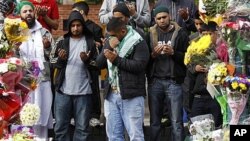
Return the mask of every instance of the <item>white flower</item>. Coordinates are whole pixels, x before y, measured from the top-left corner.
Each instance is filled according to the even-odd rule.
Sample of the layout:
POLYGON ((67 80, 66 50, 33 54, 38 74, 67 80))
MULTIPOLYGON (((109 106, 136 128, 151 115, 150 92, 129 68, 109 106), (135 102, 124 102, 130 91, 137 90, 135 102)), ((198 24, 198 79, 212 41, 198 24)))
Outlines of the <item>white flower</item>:
POLYGON ((0 74, 3 73, 9 72, 8 71, 8 63, 3 63, 1 64, 0 65, 0 74))
POLYGON ((9 57, 9 61, 8 59, 9 63, 15 64, 19 66, 23 65, 22 64, 22 60, 20 59, 15 57, 11 57, 10 59, 9 57))
POLYGON ((37 105, 28 103, 26 104, 25 104, 21 112, 20 113, 20 117, 22 124, 22 125, 27 126, 34 126, 32 125, 36 124, 40 117, 40 109, 37 105))

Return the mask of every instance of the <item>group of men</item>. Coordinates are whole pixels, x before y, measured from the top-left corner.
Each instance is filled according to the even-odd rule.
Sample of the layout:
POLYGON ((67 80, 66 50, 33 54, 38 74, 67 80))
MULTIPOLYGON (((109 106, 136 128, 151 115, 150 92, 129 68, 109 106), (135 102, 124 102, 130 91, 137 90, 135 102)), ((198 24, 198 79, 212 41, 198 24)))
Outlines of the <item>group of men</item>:
MULTIPOLYGON (((189 33, 197 31, 194 16, 197 10, 193 0, 158 0, 151 13, 148 0, 104 0, 99 12, 99 18, 101 23, 106 25, 105 37, 103 37, 102 29, 96 24, 88 19, 89 8, 87 2, 78 2, 73 5, 68 20, 67 33, 55 43, 50 32, 52 29, 57 30, 59 17, 57 5, 55 8, 44 7, 41 2, 49 2, 45 0, 20 1, 17 6, 17 12, 28 25, 31 35, 28 41, 24 42, 19 46, 19 50, 21 57, 26 59, 27 62, 37 60, 41 71, 42 81, 39 86, 31 96, 30 101, 37 104, 41 109, 41 117, 35 128, 35 133, 40 140, 47 140, 47 129, 52 126, 52 115, 51 111, 53 96, 52 91, 54 91, 54 113, 55 123, 54 128, 55 136, 55 140, 62 141, 70 141, 69 124, 74 117, 75 127, 73 138, 74 141, 87 141, 89 136, 89 122, 91 118, 100 119, 101 109, 99 82, 98 78, 100 69, 106 68, 108 71, 107 79, 104 84, 105 87, 104 114, 106 121, 106 131, 109 141, 124 140, 124 130, 126 129, 130 140, 145 141, 143 129, 145 108, 144 104, 146 93, 148 94, 148 99, 150 115, 150 140, 155 141, 160 140, 161 120, 167 108, 172 127, 172 141, 183 141, 185 137, 183 122, 183 89, 182 85, 186 75, 186 67, 184 64, 184 56, 190 41, 189 37, 189 33), (145 28, 150 28, 147 33, 145 28), (49 17, 49 12, 53 15, 49 17), (33 6, 37 4, 41 6, 33 6), (53 11, 57 9, 57 13, 53 11)), ((49 1, 52 3, 56 5, 54 1, 49 1)), ((187 86, 189 92, 190 86, 187 86)))

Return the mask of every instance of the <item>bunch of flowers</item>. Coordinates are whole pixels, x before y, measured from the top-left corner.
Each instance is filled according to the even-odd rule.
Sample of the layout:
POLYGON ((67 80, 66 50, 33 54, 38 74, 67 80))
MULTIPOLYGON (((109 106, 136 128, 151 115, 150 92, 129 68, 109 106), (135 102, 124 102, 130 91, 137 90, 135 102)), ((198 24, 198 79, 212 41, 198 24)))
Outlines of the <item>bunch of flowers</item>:
POLYGON ((24 84, 32 90, 35 90, 36 89, 38 84, 39 84, 41 80, 41 76, 42 72, 38 64, 38 61, 34 60, 30 62, 27 62, 26 65, 26 72, 24 78, 22 82, 24 84))
POLYGON ((21 18, 17 17, 7 17, 6 19, 5 17, 4 24, 4 28, 6 35, 7 39, 12 43, 22 42, 27 40, 28 38, 29 32, 28 34, 29 29, 26 23, 27 22, 22 21, 21 18))
POLYGON ((20 118, 22 125, 27 126, 34 126, 32 125, 36 124, 40 117, 40 109, 37 105, 28 103, 26 103, 20 113, 20 118))
POLYGON ((210 67, 208 73, 208 82, 212 84, 223 84, 224 80, 228 73, 227 74, 227 70, 226 63, 223 62, 219 63, 215 62, 217 63, 213 63, 210 67))
POLYGON ((227 100, 230 110, 232 114, 230 121, 230 124, 233 125, 237 125, 239 121, 241 115, 245 108, 249 94, 248 92, 250 84, 250 80, 247 78, 239 77, 227 76, 224 83, 224 87, 226 88, 227 94, 227 100))
POLYGON ((206 14, 208 16, 213 17, 217 14, 222 14, 226 11, 228 3, 228 0, 199 0, 199 8, 200 12, 206 14))
POLYGON ((19 18, 15 18, 11 17, 13 18, 5 18, 4 23, 4 31, 0 31, 0 58, 7 58, 13 55, 13 49, 17 43, 22 42, 27 40, 29 33, 28 34, 29 29, 26 23, 24 22, 19 18))
POLYGON ((199 8, 200 18, 204 23, 208 23, 209 21, 213 21, 217 23, 219 26, 222 23, 223 19, 223 18, 222 14, 225 13, 227 6, 228 3, 227 0, 199 0, 199 4, 198 6, 199 8))
POLYGON ((250 80, 247 78, 240 77, 234 76, 236 77, 231 76, 227 76, 224 81, 224 86, 230 89, 231 92, 236 92, 236 91, 241 93, 242 94, 246 94, 249 88, 250 84, 250 80))
POLYGON ((189 131, 192 136, 192 139, 195 140, 209 140, 207 139, 211 138, 211 131, 213 131, 215 127, 214 124, 213 116, 210 114, 206 114, 208 115, 202 115, 191 118, 191 120, 192 124, 189 127, 189 131))
POLYGON ((208 56, 210 52, 209 53, 210 49, 211 46, 210 46, 212 42, 211 41, 211 36, 209 35, 204 35, 206 36, 202 36, 198 41, 195 41, 191 42, 190 46, 188 48, 186 54, 185 52, 184 64, 187 65, 192 63, 196 64, 200 64, 200 65, 204 64, 204 58, 205 60, 207 55, 208 56))
POLYGON ((221 27, 222 27, 221 32, 224 39, 227 43, 229 46, 230 47, 235 47, 235 41, 237 33, 238 28, 239 28, 237 23, 235 22, 224 22, 221 27))
POLYGON ((9 71, 17 71, 19 67, 22 67, 23 65, 22 60, 18 58, 14 57, 12 57, 8 59, 0 59, 0 74, 3 74, 9 71))
POLYGON ((3 136, 3 140, 6 141, 35 141, 34 129, 33 131, 32 127, 23 126, 19 125, 12 125, 11 128, 12 128, 11 130, 11 134, 6 134, 4 138, 3 136))

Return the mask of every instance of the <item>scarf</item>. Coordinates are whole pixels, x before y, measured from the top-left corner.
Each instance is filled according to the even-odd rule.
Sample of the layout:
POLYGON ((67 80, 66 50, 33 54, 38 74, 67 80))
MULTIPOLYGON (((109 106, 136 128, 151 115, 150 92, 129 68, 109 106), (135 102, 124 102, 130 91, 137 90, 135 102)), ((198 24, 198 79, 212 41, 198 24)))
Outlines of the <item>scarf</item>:
MULTIPOLYGON (((127 26, 128 32, 121 42, 120 43, 117 48, 115 48, 117 52, 119 57, 124 58, 128 57, 132 52, 135 46, 143 40, 141 36, 130 26, 127 26)), ((119 88, 118 73, 118 67, 114 65, 108 60, 107 60, 109 76, 109 81, 112 86, 115 86, 119 88)))
POLYGON ((44 65, 43 62, 45 62, 44 53, 43 43, 42 39, 43 39, 41 31, 42 27, 42 26, 37 20, 35 24, 30 30, 30 36, 28 40, 29 41, 22 42, 22 44, 20 46, 20 54, 24 61, 27 63, 34 61, 37 61, 40 69, 42 70, 44 69, 44 65))

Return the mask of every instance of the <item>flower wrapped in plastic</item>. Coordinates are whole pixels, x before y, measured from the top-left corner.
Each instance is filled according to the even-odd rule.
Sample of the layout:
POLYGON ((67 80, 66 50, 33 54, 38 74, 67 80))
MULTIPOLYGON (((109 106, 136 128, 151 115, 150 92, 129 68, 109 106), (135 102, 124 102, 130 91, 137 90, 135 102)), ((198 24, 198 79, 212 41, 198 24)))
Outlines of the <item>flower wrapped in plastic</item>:
POLYGON ((4 28, 6 35, 7 38, 9 42, 14 43, 23 42, 27 40, 29 36, 29 29, 27 24, 25 23, 27 22, 22 21, 20 17, 7 17, 6 19, 5 17, 4 24, 4 28))
POLYGON ((227 94, 227 101, 232 114, 230 122, 231 125, 237 125, 239 121, 241 115, 245 108, 248 98, 249 94, 248 92, 250 84, 250 82, 247 78, 235 77, 229 76, 225 79, 225 83, 227 94))
POLYGON ((25 73, 23 78, 21 82, 22 82, 23 86, 24 84, 25 86, 30 88, 30 90, 34 90, 36 89, 38 84, 41 82, 42 72, 38 64, 38 61, 34 60, 33 60, 29 62, 26 62, 25 69, 25 73))
POLYGON ((228 108, 227 100, 227 96, 226 91, 224 87, 221 86, 223 85, 214 85, 209 82, 207 84, 207 89, 213 99, 214 97, 218 103, 219 103, 223 117, 223 127, 226 127, 228 124, 228 111, 227 106, 228 108))
POLYGON ((227 8, 228 2, 227 0, 199 0, 199 6, 198 4, 199 11, 201 16, 200 17, 203 21, 204 23, 208 23, 208 21, 213 21, 220 25, 223 19, 222 16, 223 12, 224 14, 227 8))
POLYGON ((192 140, 206 140, 210 139, 212 134, 211 134, 212 132, 215 128, 213 116, 210 114, 205 114, 207 115, 202 115, 191 118, 191 120, 192 124, 189 127, 189 131, 192 136, 192 140))
POLYGON ((32 125, 36 124, 40 117, 40 109, 37 105, 28 103, 26 103, 22 109, 20 113, 20 118, 22 125, 27 126, 34 126, 32 125))
POLYGON ((24 21, 21 20, 21 18, 12 17, 10 18, 5 18, 4 23, 4 31, 1 30, 0 33, 0 58, 8 58, 12 56, 13 56, 15 50, 14 49, 16 44, 27 40, 29 35, 29 29, 27 25, 24 21))

